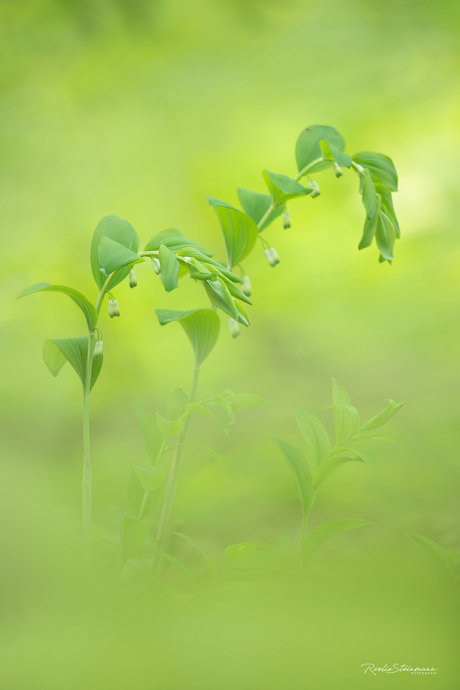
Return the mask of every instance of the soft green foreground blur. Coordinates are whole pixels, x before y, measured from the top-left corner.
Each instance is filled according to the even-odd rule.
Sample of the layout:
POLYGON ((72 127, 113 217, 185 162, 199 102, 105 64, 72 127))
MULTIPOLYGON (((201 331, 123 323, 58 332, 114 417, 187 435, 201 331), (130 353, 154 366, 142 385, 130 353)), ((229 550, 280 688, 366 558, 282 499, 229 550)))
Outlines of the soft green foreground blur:
MULTIPOLYGON (((422 555, 402 532, 416 532, 437 541, 443 548, 459 548, 459 431, 460 373, 459 104, 459 5, 454 2, 337 0, 316 3, 297 0, 101 1, 29 0, 0 3, 1 101, 1 342, 2 352, 0 530, 2 619, 0 661, 1 690, 134 688, 286 690, 376 687, 458 689, 458 602, 431 574, 422 555), (190 605, 152 598, 149 592, 115 584, 104 566, 117 554, 117 524, 108 506, 124 508, 126 479, 133 464, 147 464, 134 406, 163 413, 171 390, 190 386, 192 355, 180 326, 158 327, 154 309, 207 307, 204 292, 185 278, 177 292, 167 295, 147 264, 138 270, 138 289, 117 288, 122 317, 111 322, 103 311, 105 365, 92 397, 92 437, 95 580, 86 584, 81 562, 81 386, 69 366, 54 381, 41 359, 44 339, 85 335, 82 315, 62 295, 37 295, 16 303, 15 296, 29 284, 42 281, 71 285, 94 299, 96 291, 89 264, 89 243, 100 217, 114 213, 132 222, 143 244, 155 233, 173 225, 223 258, 219 226, 205 195, 236 203, 236 186, 264 191, 261 169, 295 174, 294 145, 301 128, 316 123, 335 125, 347 139, 347 151, 376 150, 392 156, 401 180, 395 203, 403 234, 392 266, 378 264, 376 247, 357 252, 364 216, 353 173, 336 180, 330 171, 318 176, 323 196, 291 203, 292 229, 284 233, 278 220, 265 233, 282 259, 273 271, 258 247, 245 264, 253 284, 252 326, 233 342, 224 316, 220 341, 203 368, 202 385, 265 396, 271 405, 240 412, 228 438, 207 419, 193 419, 192 440, 221 452, 236 477, 195 450, 187 450, 174 515, 174 526, 199 542, 222 565, 225 546, 243 540, 294 554, 300 535, 300 508, 289 469, 268 435, 273 432, 301 446, 291 408, 317 412, 331 430, 330 395, 330 376, 340 379, 365 418, 378 412, 387 396, 407 403, 385 429, 403 448, 382 444, 375 474, 353 462, 334 476, 319 494, 311 525, 338 518, 367 519, 376 525, 334 538, 313 558, 304 586, 294 591, 282 578, 228 586, 190 605), (364 675, 361 663, 396 664, 437 667, 436 676, 364 675)), ((168 548, 205 582, 199 554, 177 539, 168 548)), ((170 570, 181 598, 187 600, 187 581, 170 570)))

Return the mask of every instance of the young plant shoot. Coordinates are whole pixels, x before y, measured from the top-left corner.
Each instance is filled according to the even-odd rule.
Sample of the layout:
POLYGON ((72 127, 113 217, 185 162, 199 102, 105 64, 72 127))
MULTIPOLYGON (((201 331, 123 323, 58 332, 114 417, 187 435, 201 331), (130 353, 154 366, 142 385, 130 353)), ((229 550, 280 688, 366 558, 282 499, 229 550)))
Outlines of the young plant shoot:
POLYGON ((314 505, 317 491, 323 483, 348 462, 364 463, 372 472, 376 468, 376 457, 374 453, 359 447, 360 442, 372 440, 393 441, 375 431, 386 424, 403 405, 390 400, 383 411, 360 426, 360 416, 358 410, 352 405, 347 390, 336 380, 332 378, 332 395, 336 437, 335 446, 331 444, 328 433, 320 420, 313 414, 299 410, 293 410, 301 434, 308 448, 311 460, 310 464, 298 449, 286 441, 276 436, 271 436, 285 457, 293 474, 302 506, 301 555, 301 563, 300 574, 303 574, 309 561, 322 545, 337 534, 370 524, 367 520, 351 519, 331 521, 321 525, 307 534, 307 522, 314 505))

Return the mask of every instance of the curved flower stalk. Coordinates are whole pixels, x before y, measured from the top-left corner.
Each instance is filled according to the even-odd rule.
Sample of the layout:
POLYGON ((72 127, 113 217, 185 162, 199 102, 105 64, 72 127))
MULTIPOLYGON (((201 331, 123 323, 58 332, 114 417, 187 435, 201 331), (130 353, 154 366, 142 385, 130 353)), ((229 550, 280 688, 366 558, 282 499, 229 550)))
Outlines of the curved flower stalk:
MULTIPOLYGON (((272 268, 281 262, 276 250, 260 235, 274 220, 281 216, 283 229, 291 228, 291 215, 287 205, 294 199, 304 197, 317 198, 322 193, 314 176, 330 168, 338 179, 343 176, 343 169, 350 169, 358 175, 359 191, 365 211, 365 220, 362 238, 358 246, 360 250, 370 246, 375 239, 379 254, 379 261, 392 263, 395 240, 400 237, 400 230, 391 195, 398 190, 398 176, 392 160, 384 154, 373 152, 361 152, 351 156, 345 153, 345 140, 335 128, 323 125, 314 125, 304 129, 298 138, 295 149, 298 172, 292 177, 264 170, 263 177, 267 191, 262 193, 240 188, 237 191, 242 210, 212 197, 206 199, 217 214, 221 228, 227 256, 227 266, 228 270, 238 267, 244 279, 243 292, 250 297, 251 291, 250 282, 241 263, 253 250, 258 238, 261 243, 267 261, 272 268)), ((230 321, 230 333, 236 338, 239 334, 239 329, 230 321)))
MULTIPOLYGON (((92 273, 99 291, 94 305, 80 292, 67 286, 36 283, 21 292, 17 299, 39 292, 57 292, 67 295, 79 308, 85 317, 87 337, 46 340, 43 349, 43 357, 50 372, 56 376, 68 360, 82 382, 83 392, 83 475, 82 488, 83 522, 85 549, 88 559, 90 554, 91 512, 90 405, 90 393, 98 378, 103 364, 103 335, 98 326, 100 312, 104 299, 108 296, 108 311, 111 318, 120 316, 120 307, 112 292, 127 276, 132 289, 138 285, 133 266, 150 258, 167 292, 177 288, 180 273, 189 272, 192 279, 200 281, 215 307, 223 310, 245 326, 250 324, 241 302, 252 304, 238 286, 244 281, 212 259, 212 255, 200 246, 184 237, 177 229, 167 230, 153 237, 143 252, 139 252, 139 239, 135 230, 128 222, 115 216, 107 216, 100 221, 93 236, 90 256, 92 273)), ((150 477, 150 486, 155 478, 150 477)))
POLYGON ((388 437, 375 432, 382 426, 388 422, 403 404, 389 400, 386 409, 360 426, 360 413, 351 403, 348 393, 338 381, 332 378, 332 393, 336 438, 335 445, 331 444, 328 433, 319 419, 310 413, 299 410, 293 410, 301 434, 309 450, 311 463, 307 462, 303 454, 293 445, 276 436, 270 435, 285 457, 293 474, 302 506, 301 558, 300 575, 303 574, 309 561, 322 545, 336 535, 371 523, 365 520, 352 519, 338 520, 325 523, 316 528, 307 535, 307 522, 314 505, 317 491, 323 483, 348 462, 358 462, 367 465, 372 472, 376 468, 376 457, 374 453, 359 446, 364 441, 394 441, 388 437))

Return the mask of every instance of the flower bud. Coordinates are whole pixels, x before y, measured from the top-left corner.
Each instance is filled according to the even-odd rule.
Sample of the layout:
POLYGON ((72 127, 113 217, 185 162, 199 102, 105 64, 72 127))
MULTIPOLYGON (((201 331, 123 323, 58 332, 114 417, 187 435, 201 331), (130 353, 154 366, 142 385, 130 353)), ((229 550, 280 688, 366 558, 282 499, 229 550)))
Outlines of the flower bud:
POLYGON ((114 303, 112 299, 109 299, 108 304, 108 309, 109 317, 112 318, 115 316, 114 307, 114 303))
POLYGON ((282 220, 283 228, 288 230, 291 226, 291 217, 290 210, 286 209, 283 214, 282 220))
POLYGON ((161 271, 161 266, 160 262, 156 257, 152 258, 152 267, 156 275, 160 275, 161 271))
POLYGON ((316 181, 313 181, 311 184, 312 191, 311 193, 311 197, 314 198, 315 198, 321 194, 320 188, 319 187, 316 181))
POLYGON ((131 269, 130 273, 129 274, 129 287, 131 288, 135 288, 137 285, 137 280, 136 275, 134 269, 131 269))
POLYGON ((248 297, 250 297, 252 293, 251 284, 249 277, 245 275, 241 289, 244 294, 248 297))
POLYGON ((102 354, 103 348, 103 341, 101 340, 96 342, 94 347, 93 354, 93 360, 95 360, 99 359, 102 354))
POLYGON ((270 249, 265 249, 264 252, 266 258, 270 266, 273 267, 277 264, 275 263, 270 249))
POLYGON ((339 178, 343 176, 343 172, 339 165, 335 162, 334 161, 333 168, 334 172, 336 177, 339 178))
POLYGON ((232 318, 229 318, 229 328, 232 338, 237 338, 240 334, 240 328, 238 322, 232 318))
POLYGON ((270 251, 272 258, 273 264, 271 265, 275 266, 280 263, 280 259, 278 254, 276 250, 272 247, 269 251, 270 251))
POLYGON ((114 300, 113 304, 113 308, 114 316, 119 317, 120 315, 120 311, 119 304, 117 300, 114 300))

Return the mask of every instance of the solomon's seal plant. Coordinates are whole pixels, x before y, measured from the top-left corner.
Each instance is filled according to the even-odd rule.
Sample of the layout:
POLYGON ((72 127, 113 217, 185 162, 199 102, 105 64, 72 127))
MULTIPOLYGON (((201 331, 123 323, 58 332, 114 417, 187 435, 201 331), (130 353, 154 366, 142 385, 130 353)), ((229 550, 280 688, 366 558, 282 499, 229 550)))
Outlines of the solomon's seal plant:
MULTIPOLYGON (((226 262, 218 262, 208 251, 173 228, 157 233, 140 252, 136 230, 126 220, 113 216, 104 217, 97 227, 91 243, 91 268, 98 290, 94 304, 78 291, 67 286, 38 283, 24 290, 19 297, 39 292, 60 292, 71 298, 84 315, 87 333, 84 337, 46 340, 43 350, 45 362, 54 377, 68 360, 83 385, 83 520, 86 550, 90 552, 91 502, 91 469, 89 420, 90 394, 103 366, 103 335, 98 325, 103 300, 108 297, 108 313, 111 318, 120 317, 122 310, 113 291, 127 277, 131 288, 137 287, 135 265, 148 260, 168 293, 178 288, 179 277, 187 274, 202 285, 213 308, 181 312, 157 311, 161 325, 177 320, 186 331, 194 347, 195 361, 191 390, 188 396, 180 394, 177 400, 181 412, 175 417, 166 419, 157 417, 155 421, 163 437, 159 458, 170 448, 171 439, 178 437, 171 468, 167 478, 165 498, 157 534, 157 551, 162 544, 170 517, 179 466, 191 414, 205 414, 215 419, 225 428, 232 422, 235 410, 245 404, 254 405, 255 396, 241 396, 228 390, 218 394, 205 392, 197 399, 199 367, 216 343, 219 330, 216 310, 220 309, 228 315, 231 336, 238 337, 240 324, 250 326, 244 305, 251 305, 251 283, 241 264, 260 239, 268 263, 273 267, 281 262, 276 249, 260 234, 280 215, 284 229, 291 227, 291 216, 288 206, 293 199, 309 196, 313 199, 321 194, 315 175, 329 168, 340 178, 343 168, 352 169, 359 177, 359 188, 366 214, 360 249, 369 246, 375 237, 381 261, 392 262, 394 242, 400 233, 392 202, 392 192, 397 191, 397 175, 392 160, 380 153, 364 152, 350 157, 345 151, 345 140, 332 126, 315 125, 305 129, 299 136, 296 146, 297 173, 292 177, 264 170, 263 175, 268 194, 238 188, 238 195, 242 210, 209 196, 208 201, 218 217, 226 249, 226 262), (225 419, 221 420, 211 409, 216 406, 224 410, 225 419)), ((136 515, 125 517, 124 533, 136 535, 134 539, 122 539, 122 562, 146 533, 139 525, 148 508, 150 497, 162 481, 163 473, 155 467, 134 469, 137 485, 136 515)))
MULTIPOLYGON (((98 294, 94 305, 80 292, 67 286, 38 283, 26 288, 17 299, 39 292, 58 292, 66 295, 77 305, 84 315, 87 333, 85 337, 46 340, 43 349, 43 356, 46 364, 53 376, 57 376, 67 360, 81 379, 83 390, 83 519, 85 546, 88 556, 90 551, 91 507, 91 472, 89 412, 91 391, 97 380, 103 364, 103 333, 98 327, 99 317, 104 298, 108 296, 108 313, 111 318, 119 317, 121 313, 119 304, 112 291, 129 275, 130 288, 138 285, 133 266, 149 259, 168 293, 178 287, 178 279, 181 274, 189 273, 191 278, 203 285, 214 306, 221 309, 243 324, 250 325, 245 312, 239 301, 251 304, 249 299, 238 286, 244 280, 212 259, 212 255, 200 246, 189 240, 177 229, 166 230, 155 235, 147 244, 144 251, 139 252, 139 239, 134 229, 127 221, 115 216, 107 216, 100 221, 93 236, 90 256, 92 273, 98 288, 98 294)), ((148 486, 156 486, 156 478, 151 479, 148 486)))
MULTIPOLYGON (((246 280, 245 273, 241 263, 252 251, 259 238, 268 264, 273 268, 280 263, 280 258, 274 248, 260 235, 275 219, 282 215, 283 229, 291 228, 291 215, 287 206, 293 199, 310 196, 313 200, 322 194, 314 176, 330 168, 338 179, 342 176, 344 168, 352 170, 357 174, 360 194, 365 211, 365 221, 362 237, 358 247, 360 250, 369 247, 375 238, 380 262, 392 262, 395 240, 400 237, 400 229, 393 206, 392 195, 398 188, 398 176, 392 160, 384 154, 373 152, 361 152, 351 156, 345 153, 345 140, 339 132, 331 126, 313 125, 302 131, 296 143, 295 154, 298 171, 293 177, 264 170, 263 177, 268 193, 262 193, 241 188, 237 190, 242 210, 212 197, 206 198, 217 215, 221 226, 227 257, 227 269, 237 267, 246 280)), ((230 332, 234 338, 239 334, 238 325, 230 321, 230 332)), ((248 279, 243 285, 243 292, 250 291, 250 283, 248 279)))

